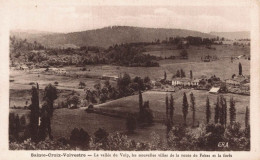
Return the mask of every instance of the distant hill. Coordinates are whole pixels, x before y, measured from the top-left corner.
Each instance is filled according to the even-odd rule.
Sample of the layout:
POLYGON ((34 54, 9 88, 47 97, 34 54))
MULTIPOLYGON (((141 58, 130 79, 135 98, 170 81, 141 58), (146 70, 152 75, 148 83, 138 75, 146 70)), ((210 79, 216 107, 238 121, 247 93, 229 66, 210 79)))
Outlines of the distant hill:
POLYGON ((151 42, 157 39, 164 40, 168 37, 174 37, 178 36, 182 37, 191 36, 197 36, 205 38, 212 38, 216 36, 209 34, 196 31, 187 30, 181 29, 174 29, 152 28, 131 27, 127 26, 114 26, 112 27, 107 27, 99 29, 83 31, 82 32, 62 33, 45 33, 39 32, 41 33, 18 32, 12 31, 10 35, 16 35, 14 36, 25 38, 29 41, 36 41, 44 45, 51 47, 55 47, 64 45, 79 46, 77 47, 84 46, 91 46, 108 47, 115 44, 137 42, 151 42))
POLYGON ((210 32, 210 34, 216 36, 223 37, 227 39, 235 40, 236 39, 250 39, 250 32, 248 31, 242 31, 240 32, 210 32))

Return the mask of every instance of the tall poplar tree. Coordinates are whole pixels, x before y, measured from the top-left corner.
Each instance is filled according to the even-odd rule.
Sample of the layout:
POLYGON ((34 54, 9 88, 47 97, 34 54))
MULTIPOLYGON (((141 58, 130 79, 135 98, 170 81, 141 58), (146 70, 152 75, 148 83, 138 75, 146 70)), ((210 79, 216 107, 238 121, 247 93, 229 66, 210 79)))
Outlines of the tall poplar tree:
POLYGON ((172 95, 171 93, 170 102, 170 119, 171 123, 173 123, 173 119, 174 109, 174 100, 172 95))
POLYGON ((217 97, 217 101, 215 107, 215 115, 214 120, 216 125, 219 121, 219 113, 220 109, 219 104, 219 97, 217 97))
POLYGON ((31 100, 30 111, 31 109, 30 116, 30 122, 29 126, 30 130, 30 134, 32 141, 37 142, 38 140, 38 133, 39 125, 38 127, 39 119, 39 87, 37 82, 37 88, 34 86, 32 87, 31 92, 32 97, 31 100))
POLYGON ((230 107, 229 111, 230 115, 230 124, 232 125, 236 120, 236 113, 235 102, 232 96, 230 99, 230 107))
POLYGON ((188 112, 188 105, 189 107, 186 94, 184 91, 183 100, 183 106, 182 111, 183 113, 184 125, 187 125, 186 120, 186 119, 188 112))
POLYGON ((239 75, 242 75, 242 66, 240 62, 239 63, 239 75))
POLYGON ((211 117, 211 113, 210 106, 209 98, 207 96, 206 103, 206 119, 207 125, 209 122, 211 117))
POLYGON ((193 128, 195 125, 195 118, 196 120, 195 114, 196 110, 195 105, 195 98, 192 92, 190 95, 191 104, 192 116, 192 121, 193 119, 192 124, 193 128))
POLYGON ((249 124, 249 120, 250 114, 248 106, 246 107, 245 118, 245 128, 248 128, 249 124))
POLYGON ((166 118, 168 121, 169 115, 168 117, 169 113, 168 115, 169 110, 168 101, 168 95, 166 94, 165 102, 166 106, 166 118))

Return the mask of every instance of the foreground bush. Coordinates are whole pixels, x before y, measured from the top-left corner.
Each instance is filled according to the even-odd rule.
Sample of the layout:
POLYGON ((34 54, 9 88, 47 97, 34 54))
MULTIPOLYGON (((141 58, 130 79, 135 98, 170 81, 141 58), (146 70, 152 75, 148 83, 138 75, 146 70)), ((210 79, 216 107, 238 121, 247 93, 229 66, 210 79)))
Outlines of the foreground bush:
POLYGON ((56 141, 48 140, 42 141, 38 143, 32 142, 31 139, 28 139, 21 143, 15 142, 13 142, 9 143, 9 149, 12 150, 74 150, 78 149, 76 147, 72 147, 69 145, 65 145, 60 142, 56 141))
POLYGON ((162 143, 160 136, 155 133, 151 133, 152 140, 148 142, 140 142, 130 139, 125 135, 121 133, 117 133, 110 135, 103 129, 100 129, 96 131, 93 138, 88 135, 89 134, 82 129, 80 130, 76 128, 72 131, 70 139, 62 138, 58 140, 53 141, 51 140, 47 140, 36 143, 32 142, 31 139, 26 140, 23 142, 10 142, 9 145, 10 150, 111 150, 134 151, 157 150, 199 151, 203 150, 204 151, 246 151, 250 150, 250 129, 248 128, 242 130, 239 123, 235 123, 225 128, 221 124, 216 124, 202 125, 197 128, 189 128, 182 126, 176 126, 171 129, 167 137, 167 143, 162 143), (228 143, 228 147, 218 147, 219 142, 223 142, 228 143))

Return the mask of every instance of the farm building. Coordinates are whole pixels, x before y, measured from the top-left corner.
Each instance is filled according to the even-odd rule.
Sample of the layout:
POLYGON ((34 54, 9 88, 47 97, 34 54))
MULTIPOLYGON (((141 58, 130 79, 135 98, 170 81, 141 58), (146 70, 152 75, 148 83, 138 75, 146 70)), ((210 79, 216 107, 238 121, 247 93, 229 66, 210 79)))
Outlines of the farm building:
POLYGON ((210 93, 214 94, 218 94, 220 90, 220 87, 212 87, 209 92, 210 93))
POLYGON ((191 84, 191 79, 187 78, 176 78, 172 79, 172 85, 175 86, 182 85, 186 86, 190 86, 191 84))
POLYGON ((198 86, 200 81, 202 80, 200 79, 196 79, 192 81, 191 80, 191 85, 194 86, 198 86))
POLYGON ((175 78, 173 79, 172 80, 172 85, 175 86, 181 85, 188 86, 198 86, 201 79, 198 79, 192 80, 188 78, 175 78))

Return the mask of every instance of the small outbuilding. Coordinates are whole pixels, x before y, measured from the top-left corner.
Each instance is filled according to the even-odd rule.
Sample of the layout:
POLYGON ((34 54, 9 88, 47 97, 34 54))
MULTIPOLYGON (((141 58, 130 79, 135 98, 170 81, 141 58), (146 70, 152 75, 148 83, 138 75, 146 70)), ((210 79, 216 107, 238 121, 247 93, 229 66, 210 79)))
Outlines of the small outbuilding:
POLYGON ((218 94, 220 90, 220 87, 212 87, 209 92, 210 93, 214 94, 218 94))

